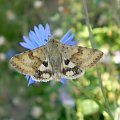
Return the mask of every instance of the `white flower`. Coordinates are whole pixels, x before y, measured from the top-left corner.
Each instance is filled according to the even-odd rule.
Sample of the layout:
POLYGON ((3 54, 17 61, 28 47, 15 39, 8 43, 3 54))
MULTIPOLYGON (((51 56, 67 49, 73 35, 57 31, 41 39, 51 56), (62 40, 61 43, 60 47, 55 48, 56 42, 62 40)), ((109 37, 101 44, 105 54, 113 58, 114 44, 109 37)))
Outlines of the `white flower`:
POLYGON ((35 118, 37 119, 38 118, 42 115, 43 112, 41 107, 35 106, 34 106, 31 112, 31 115, 35 118))
POLYGON ((0 36, 0 46, 5 44, 6 39, 5 38, 4 36, 0 36))
POLYGON ((0 61, 4 61, 6 58, 5 54, 4 53, 0 53, 0 61))
POLYGON ((54 35, 59 37, 63 35, 63 30, 60 28, 59 28, 54 31, 54 35))
POLYGON ((16 16, 15 18, 15 15, 12 10, 7 10, 6 15, 7 19, 11 21, 14 20, 15 20, 16 16))
POLYGON ((37 8, 39 8, 43 6, 43 2, 38 0, 36 0, 34 3, 34 7, 37 8))
POLYGON ((116 64, 119 64, 120 62, 120 51, 116 51, 115 50, 113 59, 116 64))

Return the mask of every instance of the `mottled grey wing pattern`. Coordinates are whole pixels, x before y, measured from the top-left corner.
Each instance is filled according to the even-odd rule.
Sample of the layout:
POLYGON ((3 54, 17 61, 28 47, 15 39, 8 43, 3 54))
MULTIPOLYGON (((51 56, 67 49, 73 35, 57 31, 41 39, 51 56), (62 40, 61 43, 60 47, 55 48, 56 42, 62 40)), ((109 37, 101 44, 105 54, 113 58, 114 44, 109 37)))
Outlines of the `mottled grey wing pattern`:
POLYGON ((70 59, 72 56, 73 55, 78 52, 78 48, 75 46, 64 44, 63 43, 61 48, 62 56, 62 57, 66 57, 64 58, 70 59))
POLYGON ((72 55, 70 60, 74 63, 79 66, 83 69, 87 69, 93 66, 100 60, 103 55, 103 52, 97 49, 88 48, 79 46, 80 47, 76 47, 78 48, 78 52, 72 55))
POLYGON ((83 47, 81 46, 77 46, 63 45, 62 49, 63 51, 63 56, 66 56, 67 60, 68 59, 76 65, 79 66, 84 69, 89 68, 93 66, 100 60, 103 55, 103 52, 97 49, 83 47), (69 52, 66 51, 68 50, 69 52))
POLYGON ((10 65, 18 71, 22 73, 23 74, 28 74, 32 76, 33 76, 37 73, 36 72, 41 65, 46 59, 46 50, 45 46, 41 46, 41 47, 31 50, 26 51, 22 53, 18 54, 14 56, 10 59, 10 65))
POLYGON ((26 74, 30 75, 33 79, 39 82, 41 81, 46 82, 52 79, 52 69, 47 58, 48 55, 47 54, 46 47, 44 46, 40 46, 42 47, 39 47, 35 49, 27 51, 24 52, 17 55, 16 55, 10 59, 10 62, 11 66, 21 73, 26 75, 26 74))
POLYGON ((62 54, 63 58, 64 58, 62 66, 63 66, 62 69, 61 73, 63 76, 63 77, 71 79, 74 79, 79 77, 84 73, 84 69, 85 69, 89 68, 93 66, 99 61, 103 54, 104 53, 99 50, 90 48, 88 48, 79 46, 63 45, 62 48, 62 52, 63 50, 62 54))

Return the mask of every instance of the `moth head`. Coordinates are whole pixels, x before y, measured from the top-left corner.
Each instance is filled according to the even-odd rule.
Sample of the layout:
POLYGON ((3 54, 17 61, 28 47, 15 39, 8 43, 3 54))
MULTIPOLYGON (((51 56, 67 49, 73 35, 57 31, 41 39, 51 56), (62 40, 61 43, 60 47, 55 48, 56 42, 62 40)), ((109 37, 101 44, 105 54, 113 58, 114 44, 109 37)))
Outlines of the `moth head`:
POLYGON ((52 37, 54 36, 50 36, 48 42, 46 44, 47 47, 49 48, 53 47, 51 48, 57 48, 58 46, 58 41, 57 40, 52 37))

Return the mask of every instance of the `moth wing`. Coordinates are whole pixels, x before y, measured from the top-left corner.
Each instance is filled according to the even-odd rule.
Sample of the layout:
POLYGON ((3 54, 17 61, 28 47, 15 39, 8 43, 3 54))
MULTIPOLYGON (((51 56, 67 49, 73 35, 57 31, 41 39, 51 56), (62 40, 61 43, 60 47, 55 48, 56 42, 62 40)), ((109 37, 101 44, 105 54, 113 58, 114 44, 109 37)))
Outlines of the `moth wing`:
POLYGON ((78 78, 82 75, 84 74, 84 70, 79 66, 75 65, 77 64, 75 63, 70 60, 73 55, 78 52, 78 48, 75 46, 64 44, 62 44, 62 51, 61 49, 62 53, 62 58, 63 60, 61 66, 61 76, 64 78, 70 79, 74 79, 78 78))
POLYGON ((26 75, 27 74, 33 77, 33 79, 38 81, 43 80, 41 81, 48 80, 49 80, 51 76, 51 69, 50 65, 46 65, 48 66, 44 65, 46 61, 47 63, 48 64, 48 60, 46 59, 47 55, 46 54, 46 50, 45 46, 40 46, 42 47, 39 47, 35 49, 26 51, 22 53, 18 54, 14 56, 10 59, 10 65, 19 72, 26 75))
POLYGON ((72 56, 73 55, 78 52, 78 50, 77 46, 68 45, 66 44, 62 44, 62 51, 61 49, 62 53, 62 56, 65 58, 70 59, 72 56))
POLYGON ((72 62, 77 66, 81 67, 82 69, 86 69, 91 67, 95 65, 101 58, 103 56, 103 52, 97 49, 88 48, 80 46, 62 45, 65 47, 62 47, 63 51, 63 56, 67 56, 65 57, 70 60, 72 62))
POLYGON ((84 70, 79 66, 75 65, 74 63, 69 60, 65 58, 64 57, 63 62, 61 66, 61 76, 64 78, 71 79, 75 79, 80 77, 84 74, 84 70))
POLYGON ((95 65, 102 57, 103 56, 103 52, 97 49, 88 48, 84 47, 78 46, 78 52, 72 55, 70 60, 77 65, 84 69, 90 68, 91 67, 95 65))

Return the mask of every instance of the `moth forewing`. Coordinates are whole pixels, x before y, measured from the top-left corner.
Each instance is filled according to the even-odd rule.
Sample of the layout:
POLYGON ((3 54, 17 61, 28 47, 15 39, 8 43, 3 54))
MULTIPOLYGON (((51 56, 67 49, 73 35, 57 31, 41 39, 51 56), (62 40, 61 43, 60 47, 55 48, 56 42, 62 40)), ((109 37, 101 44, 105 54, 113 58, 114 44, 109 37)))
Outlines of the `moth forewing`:
POLYGON ((89 48, 78 46, 78 52, 72 55, 70 60, 77 65, 84 69, 85 69, 89 68, 93 66, 102 58, 103 54, 103 52, 97 49, 89 48))
POLYGON ((16 61, 16 56, 20 54, 18 54, 14 56, 10 59, 9 64, 10 68, 16 70, 16 71, 25 75, 27 73, 22 72, 19 68, 16 61))
POLYGON ((21 53, 21 54, 16 55, 10 59, 10 63, 11 67, 18 71, 19 72, 25 75, 26 74, 30 74, 30 75, 34 74, 33 63, 34 62, 30 60, 32 59, 29 59, 27 55, 25 53, 21 53))
POLYGON ((43 47, 41 47, 31 50, 26 51, 22 53, 18 54, 14 56, 10 59, 10 66, 18 71, 23 74, 26 74, 33 75, 38 67, 41 65, 46 58, 45 54, 44 56, 45 51, 45 47, 41 46, 43 47))

